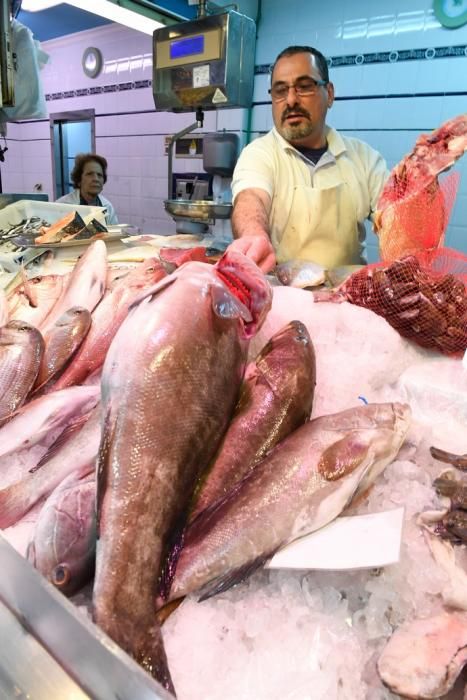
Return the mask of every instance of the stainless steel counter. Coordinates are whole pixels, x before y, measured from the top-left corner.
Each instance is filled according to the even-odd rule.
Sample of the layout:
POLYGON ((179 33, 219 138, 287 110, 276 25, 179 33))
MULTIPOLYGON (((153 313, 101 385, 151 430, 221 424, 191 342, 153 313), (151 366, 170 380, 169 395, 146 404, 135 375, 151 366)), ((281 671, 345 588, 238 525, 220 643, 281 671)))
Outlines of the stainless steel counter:
POLYGON ((173 700, 172 696, 144 671, 78 609, 56 590, 0 536, 0 699, 27 698, 31 700, 87 700, 173 700))

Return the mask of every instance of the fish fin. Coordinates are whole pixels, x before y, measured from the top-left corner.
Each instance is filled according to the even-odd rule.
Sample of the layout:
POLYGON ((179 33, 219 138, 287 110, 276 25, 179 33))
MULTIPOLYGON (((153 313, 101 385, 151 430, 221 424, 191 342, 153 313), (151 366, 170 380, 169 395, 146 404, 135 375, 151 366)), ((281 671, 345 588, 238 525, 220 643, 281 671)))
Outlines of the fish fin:
POLYGON ((133 300, 129 307, 129 311, 139 305, 142 301, 148 297, 151 297, 157 294, 175 282, 176 276, 168 276, 163 278, 153 286, 143 292, 133 300))
POLYGON ((21 280, 22 280, 24 292, 30 303, 31 307, 37 308, 38 302, 37 294, 33 288, 33 286, 27 276, 24 265, 22 263, 20 270, 21 280))
POLYGON ((158 584, 157 594, 160 599, 167 601, 174 576, 180 553, 184 545, 184 538, 186 530, 186 520, 183 524, 179 523, 173 530, 170 538, 166 546, 167 553, 162 566, 158 584))
POLYGON ((223 288, 218 285, 212 285, 210 289, 211 293, 212 305, 213 310, 216 315, 221 318, 242 318, 246 323, 250 323, 253 319, 252 315, 249 309, 232 294, 228 290, 223 288))
POLYGON ((226 591, 235 585, 242 582, 263 566, 277 552, 277 547, 274 551, 264 554, 249 562, 220 576, 213 579, 201 589, 201 595, 197 602, 202 602, 213 596, 226 591))
POLYGON ((186 597, 182 597, 168 603, 163 604, 156 612, 156 619, 161 627, 171 614, 178 608, 185 598, 186 597))
POLYGON ((37 502, 38 498, 35 498, 31 491, 28 478, 24 478, 0 490, 0 529, 5 529, 17 523, 32 507, 37 502))
POLYGON ((38 470, 60 451, 66 442, 70 439, 82 428, 89 418, 92 412, 89 412, 72 421, 59 436, 55 442, 51 445, 49 449, 41 458, 36 465, 29 470, 31 474, 38 470))
POLYGON ((335 481, 351 473, 362 464, 367 457, 370 445, 362 441, 359 437, 358 431, 352 431, 341 439, 334 442, 323 452, 320 458, 317 469, 321 476, 329 481, 335 481))
POLYGON ((36 554, 34 540, 31 540, 27 546, 26 553, 26 558, 35 568, 36 564, 36 554))

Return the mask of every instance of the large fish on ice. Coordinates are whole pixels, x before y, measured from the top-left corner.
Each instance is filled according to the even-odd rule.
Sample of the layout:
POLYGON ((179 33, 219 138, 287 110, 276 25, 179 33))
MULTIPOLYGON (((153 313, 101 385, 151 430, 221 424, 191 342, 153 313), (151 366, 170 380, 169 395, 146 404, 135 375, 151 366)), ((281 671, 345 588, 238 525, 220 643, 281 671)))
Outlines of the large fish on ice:
POLYGON ((61 432, 72 422, 90 411, 99 402, 100 386, 79 386, 52 393, 29 402, 17 411, 15 415, 10 421, 0 428, 0 456, 8 455, 15 451, 31 447, 43 441, 47 442, 52 435, 56 440, 61 432))
POLYGON ((96 480, 94 472, 83 478, 73 474, 66 478, 53 492, 46 501, 36 523, 33 538, 28 548, 27 555, 32 564, 59 590, 68 595, 73 594, 91 579, 94 568, 96 535, 95 528, 95 510, 96 480))
POLYGON ((111 290, 99 304, 92 314, 92 324, 89 332, 73 360, 63 373, 47 390, 55 390, 82 383, 86 378, 102 366, 111 343, 118 329, 127 315, 129 307, 136 297, 140 295, 143 290, 153 285, 167 275, 161 263, 152 258, 146 261, 114 283, 111 290))
POLYGON ((409 428, 410 410, 406 404, 388 403, 359 406, 334 414, 320 417, 304 424, 282 442, 239 483, 225 498, 218 501, 198 516, 186 530, 168 600, 173 600, 196 591, 201 591, 203 600, 243 580, 275 554, 282 546, 327 524, 337 517, 357 494, 365 490, 397 453, 409 428))
POLYGON ((60 317, 72 307, 80 306, 92 312, 102 298, 106 288, 107 272, 107 253, 105 243, 101 240, 97 240, 89 245, 85 253, 80 257, 69 278, 66 288, 41 325, 40 329, 44 335, 49 331, 60 317))
POLYGON ((7 296, 8 310, 10 320, 22 320, 40 329, 42 324, 66 288, 70 274, 62 275, 49 275, 39 276, 29 279, 23 276, 23 282, 18 286, 7 296))
POLYGON ((248 340, 262 322, 271 305, 271 290, 260 270, 243 255, 226 253, 215 266, 197 262, 187 263, 148 292, 120 327, 107 354, 102 377, 103 432, 98 462, 98 538, 93 602, 95 622, 119 645, 168 688, 172 688, 160 631, 155 618, 155 595, 163 553, 170 533, 183 518, 199 472, 210 460, 225 430, 234 409, 246 361, 248 340))
POLYGON ((211 503, 228 493, 234 484, 241 480, 273 447, 308 419, 311 412, 316 381, 316 363, 313 345, 306 327, 300 321, 292 321, 274 335, 261 350, 254 363, 249 365, 241 389, 235 412, 212 464, 201 477, 190 519, 194 517, 211 503))
POLYGON ((59 375, 70 362, 89 331, 91 324, 91 313, 85 308, 77 306, 69 309, 60 317, 44 336, 45 350, 36 381, 36 388, 40 387, 59 375))
POLYGON ((95 463, 100 442, 101 432, 100 417, 101 411, 99 403, 89 414, 84 414, 77 426, 73 424, 71 432, 63 432, 52 448, 41 461, 38 467, 18 480, 0 489, 0 528, 4 529, 11 526, 19 520, 42 498, 49 495, 63 480, 71 474, 83 475, 95 470, 95 463))
POLYGON ((40 333, 36 328, 22 321, 12 320, 0 329, 0 425, 12 415, 24 402, 33 386, 38 374, 44 351, 44 342, 40 333))

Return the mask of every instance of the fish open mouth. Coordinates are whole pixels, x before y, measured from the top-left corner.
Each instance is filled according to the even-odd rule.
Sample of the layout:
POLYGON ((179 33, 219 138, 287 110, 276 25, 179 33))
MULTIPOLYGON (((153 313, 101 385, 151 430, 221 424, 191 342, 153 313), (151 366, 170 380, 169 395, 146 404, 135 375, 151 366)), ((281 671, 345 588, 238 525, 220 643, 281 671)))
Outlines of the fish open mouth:
POLYGON ((249 309, 251 309, 252 297, 251 292, 233 272, 229 270, 218 270, 218 275, 227 287, 237 299, 249 309))
POLYGON ((251 314, 251 322, 244 319, 245 334, 249 337, 255 334, 261 325, 272 304, 272 293, 270 285, 257 265, 243 254, 236 251, 226 251, 215 266, 217 275, 231 293, 251 314))

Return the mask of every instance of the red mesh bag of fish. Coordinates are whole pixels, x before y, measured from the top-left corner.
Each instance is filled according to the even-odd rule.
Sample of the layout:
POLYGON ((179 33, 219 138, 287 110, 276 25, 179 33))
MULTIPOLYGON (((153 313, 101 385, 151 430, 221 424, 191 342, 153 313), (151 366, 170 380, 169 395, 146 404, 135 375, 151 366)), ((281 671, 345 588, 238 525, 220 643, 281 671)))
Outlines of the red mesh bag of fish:
POLYGON ((405 255, 442 246, 449 217, 455 200, 460 174, 454 173, 447 177, 440 183, 437 176, 449 169, 463 155, 467 148, 467 114, 462 114, 445 122, 439 127, 428 134, 420 134, 411 152, 404 157, 392 170, 380 196, 374 218, 374 228, 379 238, 380 258, 386 262, 392 262, 405 255))
POLYGON ((443 245, 446 230, 455 201, 460 177, 459 173, 455 172, 447 176, 440 182, 437 177, 420 191, 406 193, 402 184, 392 181, 392 192, 386 192, 387 202, 392 201, 382 212, 375 226, 378 235, 380 256, 383 261, 390 262, 400 259, 404 255, 440 247, 443 245))
POLYGON ((339 290, 349 302, 369 309, 381 316, 402 335, 424 347, 450 355, 462 355, 467 348, 467 256, 447 247, 406 256, 390 264, 382 263, 366 266, 352 275, 339 290))

